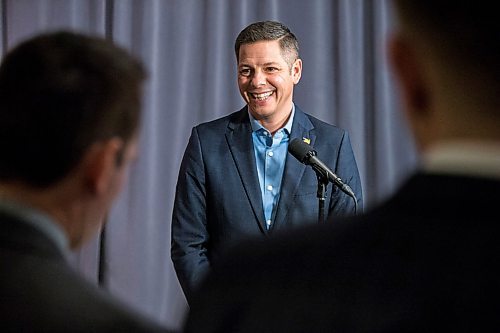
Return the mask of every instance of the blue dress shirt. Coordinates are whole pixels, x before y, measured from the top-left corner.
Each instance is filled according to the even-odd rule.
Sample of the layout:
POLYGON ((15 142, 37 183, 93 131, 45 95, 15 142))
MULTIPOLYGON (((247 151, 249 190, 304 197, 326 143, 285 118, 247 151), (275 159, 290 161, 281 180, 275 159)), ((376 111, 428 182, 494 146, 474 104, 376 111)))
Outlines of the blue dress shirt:
POLYGON ((283 128, 279 129, 273 136, 249 113, 250 120, 253 132, 252 135, 254 151, 261 192, 266 225, 268 229, 272 226, 274 215, 279 198, 283 173, 287 155, 289 139, 295 111, 295 107, 292 103, 292 111, 288 121, 283 128))

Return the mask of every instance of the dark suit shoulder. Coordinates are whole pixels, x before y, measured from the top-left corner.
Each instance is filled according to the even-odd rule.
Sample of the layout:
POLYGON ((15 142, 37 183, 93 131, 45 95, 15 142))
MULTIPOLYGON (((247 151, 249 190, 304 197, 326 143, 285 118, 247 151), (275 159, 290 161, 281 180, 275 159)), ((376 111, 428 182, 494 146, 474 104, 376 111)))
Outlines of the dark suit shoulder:
POLYGON ((295 113, 296 121, 300 122, 304 122, 304 119, 306 119, 315 127, 324 128, 328 128, 336 130, 343 132, 344 130, 341 128, 337 126, 322 120, 308 113, 303 111, 300 107, 296 105, 295 109, 295 113))
POLYGON ((340 133, 344 133, 345 131, 344 129, 333 124, 328 123, 325 121, 321 120, 318 118, 307 113, 304 113, 314 126, 316 128, 327 128, 334 131, 338 131, 340 133))
POLYGON ((160 325, 130 309, 107 293, 85 279, 71 267, 52 240, 33 226, 7 214, 0 213, 0 300, 0 319, 2 332, 165 332, 166 330, 160 325))
POLYGON ((342 128, 319 119, 303 111, 298 107, 296 107, 294 122, 292 129, 292 135, 295 136, 308 133, 318 138, 318 142, 314 144, 324 144, 338 146, 343 139, 347 135, 347 131, 342 128))
POLYGON ((162 326, 129 308, 104 291, 87 281, 71 268, 67 263, 38 257, 33 254, 20 252, 13 250, 9 252, 0 251, 0 259, 11 263, 10 267, 2 264, 0 268, 2 286, 0 290, 0 295, 3 300, 0 306, 0 322, 2 322, 2 332, 168 332, 162 326), (25 317, 29 313, 29 320, 25 317))
POLYGON ((55 260, 64 261, 64 255, 61 250, 48 235, 37 228, 30 223, 25 221, 6 212, 0 211, 0 250, 7 249, 14 249, 27 253, 31 253, 39 257, 51 258, 55 260))
POLYGON ((229 126, 230 127, 238 126, 238 125, 249 121, 248 113, 246 107, 243 108, 230 114, 216 119, 201 123, 195 126, 195 128, 198 132, 213 131, 218 131, 221 129, 225 129, 229 126))

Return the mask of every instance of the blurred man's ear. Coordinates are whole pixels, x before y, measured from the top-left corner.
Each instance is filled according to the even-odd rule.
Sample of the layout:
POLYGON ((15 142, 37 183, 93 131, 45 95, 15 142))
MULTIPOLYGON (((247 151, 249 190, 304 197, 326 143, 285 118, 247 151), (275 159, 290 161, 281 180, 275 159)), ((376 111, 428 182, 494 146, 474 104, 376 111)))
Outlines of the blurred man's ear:
POLYGON ((92 147, 88 149, 85 160, 85 178, 90 191, 94 194, 102 194, 108 191, 113 184, 115 173, 123 161, 124 141, 119 138, 113 138, 106 141, 95 143, 92 147))
POLYGON ((405 39, 398 35, 393 35, 389 41, 389 59, 400 85, 399 85, 405 105, 408 110, 418 110, 427 108, 428 104, 425 81, 423 75, 423 69, 414 48, 409 44, 412 42, 405 39))
POLYGON ((418 148, 422 151, 428 147, 436 133, 433 122, 431 88, 426 76, 425 59, 420 58, 417 52, 413 41, 396 34, 390 37, 388 48, 388 54, 390 62, 398 84, 399 92, 402 98, 404 111, 418 148))

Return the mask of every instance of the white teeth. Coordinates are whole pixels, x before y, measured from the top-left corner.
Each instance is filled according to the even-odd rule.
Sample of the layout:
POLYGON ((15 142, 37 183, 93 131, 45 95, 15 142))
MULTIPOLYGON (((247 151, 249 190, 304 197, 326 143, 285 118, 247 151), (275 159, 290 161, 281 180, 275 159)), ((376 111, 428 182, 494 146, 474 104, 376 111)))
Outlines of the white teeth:
POLYGON ((272 90, 271 92, 269 92, 258 94, 251 94, 258 100, 263 100, 267 98, 273 94, 272 90))

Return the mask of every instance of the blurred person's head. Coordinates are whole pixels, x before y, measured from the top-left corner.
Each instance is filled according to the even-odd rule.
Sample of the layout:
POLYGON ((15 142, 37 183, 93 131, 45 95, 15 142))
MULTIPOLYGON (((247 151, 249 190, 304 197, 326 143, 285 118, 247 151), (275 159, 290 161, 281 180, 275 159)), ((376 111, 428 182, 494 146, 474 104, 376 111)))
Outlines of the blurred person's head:
POLYGON ((500 140, 500 106, 500 67, 498 61, 500 54, 500 22, 495 14, 494 3, 475 3, 470 1, 430 0, 415 1, 411 0, 394 0, 398 23, 397 30, 391 40, 389 51, 391 60, 402 91, 407 115, 418 145, 424 151, 438 141, 457 140, 463 139, 472 140, 500 140))
POLYGON ((55 218, 64 228, 72 246, 78 245, 100 227, 104 216, 123 183, 128 165, 135 158, 141 107, 141 87, 145 74, 141 64, 126 51, 103 39, 70 32, 55 32, 36 36, 20 44, 5 55, 0 67, 0 150, 2 154, 0 161, 0 194, 45 210, 55 218))

